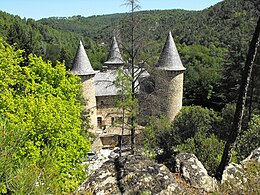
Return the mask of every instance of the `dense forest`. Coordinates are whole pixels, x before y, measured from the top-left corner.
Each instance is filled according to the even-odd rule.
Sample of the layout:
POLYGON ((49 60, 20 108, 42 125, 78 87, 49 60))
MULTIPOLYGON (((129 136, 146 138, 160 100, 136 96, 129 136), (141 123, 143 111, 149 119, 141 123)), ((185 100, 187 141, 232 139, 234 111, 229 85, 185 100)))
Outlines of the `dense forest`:
MULTIPOLYGON (((126 26, 125 19, 129 14, 116 14, 86 17, 79 16, 46 18, 38 21, 31 19, 22 18, 0 11, 0 121, 2 128, 0 147, 5 149, 0 151, 0 194, 15 192, 21 190, 27 194, 29 189, 34 193, 49 193, 70 192, 84 180, 85 168, 80 165, 89 148, 88 135, 84 135, 82 118, 89 118, 81 111, 82 103, 79 97, 80 89, 79 78, 69 73, 79 40, 82 40, 94 69, 101 69, 103 63, 107 57, 111 36, 116 35, 123 50, 124 43, 122 37, 121 30, 126 26), (35 181, 45 183, 43 188, 30 188, 35 185, 35 181)), ((171 31, 179 51, 183 64, 186 68, 184 83, 184 107, 181 113, 171 125, 164 117, 151 118, 145 129, 146 138, 145 142, 150 154, 155 155, 160 148, 164 151, 161 155, 165 159, 173 155, 175 150, 195 153, 212 175, 220 159, 221 152, 228 137, 234 110, 234 103, 237 99, 241 76, 245 62, 249 43, 252 37, 257 19, 260 14, 260 0, 225 0, 203 11, 167 10, 141 11, 135 13, 150 43, 142 56, 149 56, 147 62, 152 68, 156 64, 167 35, 171 31)), ((235 152, 240 153, 235 155, 236 161, 244 159, 254 147, 259 146, 260 82, 260 60, 259 49, 253 71, 243 124, 243 132, 240 136, 235 152), (246 147, 245 143, 252 143, 251 147, 246 147)))

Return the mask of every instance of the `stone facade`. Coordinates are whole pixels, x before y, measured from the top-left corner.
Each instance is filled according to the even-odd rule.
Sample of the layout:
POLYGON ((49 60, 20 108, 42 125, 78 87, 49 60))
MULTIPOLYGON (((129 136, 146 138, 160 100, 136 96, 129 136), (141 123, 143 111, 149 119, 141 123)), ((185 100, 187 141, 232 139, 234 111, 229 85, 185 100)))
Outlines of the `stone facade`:
MULTIPOLYGON (((102 129, 102 134, 111 134, 120 135, 121 133, 121 127, 120 123, 123 119, 122 114, 122 110, 121 110, 117 107, 115 107, 115 102, 117 98, 117 96, 98 96, 97 98, 96 96, 97 108, 97 113, 98 129, 102 129)), ((129 130, 125 129, 124 133, 125 135, 129 135, 129 130)), ((128 119, 127 115, 124 118, 124 122, 127 123, 128 119)))

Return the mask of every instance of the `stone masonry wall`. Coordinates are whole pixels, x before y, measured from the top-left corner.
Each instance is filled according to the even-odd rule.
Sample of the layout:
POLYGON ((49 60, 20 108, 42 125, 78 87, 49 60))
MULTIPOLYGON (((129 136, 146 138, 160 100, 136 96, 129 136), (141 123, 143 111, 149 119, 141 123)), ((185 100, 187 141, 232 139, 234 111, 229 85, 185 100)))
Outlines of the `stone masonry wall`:
POLYGON ((182 107, 183 91, 183 72, 176 72, 177 71, 169 73, 173 75, 170 76, 169 82, 169 86, 167 98, 168 103, 167 114, 169 121, 173 121, 176 115, 178 114, 182 107))
POLYGON ((161 71, 163 70, 156 72, 156 81, 155 86, 156 94, 157 98, 160 103, 158 104, 157 109, 163 114, 167 115, 169 121, 173 121, 176 115, 178 114, 182 107, 183 91, 183 71, 161 71))
POLYGON ((94 75, 89 75, 91 76, 83 76, 81 77, 82 85, 82 95, 86 103, 86 110, 90 111, 90 122, 94 129, 97 127, 97 122, 96 105, 95 90, 94 79, 94 75))

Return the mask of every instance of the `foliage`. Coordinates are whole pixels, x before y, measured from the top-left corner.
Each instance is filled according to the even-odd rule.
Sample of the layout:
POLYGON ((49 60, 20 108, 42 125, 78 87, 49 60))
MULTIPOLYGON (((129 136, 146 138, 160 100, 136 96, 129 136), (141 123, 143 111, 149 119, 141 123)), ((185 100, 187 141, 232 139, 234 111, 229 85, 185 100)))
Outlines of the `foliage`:
POLYGON ((215 170, 218 163, 219 163, 224 145, 223 141, 218 139, 215 134, 217 131, 215 124, 220 121, 220 117, 212 110, 211 110, 197 106, 193 106, 189 107, 184 107, 173 123, 174 134, 177 134, 180 138, 180 142, 181 144, 177 146, 180 152, 186 152, 195 154, 197 157, 203 164, 208 171, 212 174, 215 170))
POLYGON ((216 125, 217 127, 216 135, 221 139, 226 141, 230 133, 232 125, 232 123, 235 111, 235 104, 226 104, 224 108, 222 109, 220 114, 221 118, 216 125))
POLYGON ((243 160, 255 149, 259 147, 260 147, 260 115, 254 115, 252 119, 249 124, 247 129, 243 131, 242 132, 240 136, 238 138, 237 144, 235 150, 237 152, 237 156, 239 160, 243 160))
POLYGON ((43 57, 44 60, 51 60, 54 65, 57 59, 61 62, 65 61, 67 69, 71 68, 76 51, 78 42, 81 38, 88 46, 87 50, 90 59, 94 68, 99 69, 101 68, 101 64, 105 61, 105 57, 107 53, 105 52, 106 46, 101 44, 97 44, 91 39, 87 36, 75 33, 74 31, 69 32, 65 32, 60 29, 56 30, 31 19, 21 19, 20 17, 11 15, 0 11, 0 36, 4 38, 9 44, 14 45, 18 49, 23 49, 24 51, 23 56, 27 58, 30 53, 32 53, 43 57))
MULTIPOLYGON (((25 60, 22 56, 22 51, 15 49, 1 40, 0 45, 0 114, 13 125, 19 127, 23 127, 25 134, 22 141, 22 146, 16 149, 15 161, 20 160, 24 160, 28 162, 25 166, 24 174, 27 168, 33 166, 38 168, 34 171, 46 170, 48 176, 53 171, 54 175, 52 180, 59 190, 64 192, 68 192, 74 189, 84 178, 84 169, 80 164, 82 160, 86 155, 89 149, 89 143, 86 138, 82 136, 81 123, 80 117, 82 108, 81 103, 78 99, 81 85, 78 84, 79 78, 68 73, 65 68, 64 64, 58 63, 54 68, 50 62, 46 63, 39 57, 32 55, 28 55, 28 65, 24 67, 18 66, 25 60)), ((19 166, 13 173, 19 173, 19 166)))
POLYGON ((181 55, 183 59, 183 63, 187 69, 185 76, 184 94, 185 98, 190 99, 194 102, 196 101, 199 105, 203 105, 208 106, 210 102, 214 101, 218 101, 222 100, 222 96, 220 88, 223 77, 221 73, 222 69, 223 69, 225 49, 215 46, 213 42, 207 47, 203 46, 194 44, 190 46, 184 44, 181 48, 181 55))
POLYGON ((121 69, 118 70, 118 75, 115 81, 114 82, 115 86, 118 90, 117 94, 118 96, 118 98, 115 103, 115 106, 120 108, 126 112, 124 113, 128 116, 126 117, 130 117, 137 114, 138 112, 138 103, 136 98, 134 99, 132 99, 132 92, 131 85, 132 79, 129 74, 127 70, 121 69))
POLYGON ((174 133, 180 136, 180 143, 185 140, 189 138, 193 137, 199 132, 203 132, 207 137, 215 132, 215 129, 214 129, 216 121, 219 121, 220 119, 215 111, 205 108, 198 106, 186 106, 182 108, 182 109, 175 119, 172 125, 172 129, 174 133))
MULTIPOLYGON (((203 164, 210 174, 214 173, 220 161, 224 145, 224 141, 226 141, 231 126, 230 121, 233 121, 234 108, 234 104, 229 104, 224 108, 220 114, 212 110, 211 110, 197 106, 185 106, 177 116, 172 124, 169 124, 166 117, 151 117, 148 124, 145 129, 145 145, 148 155, 164 161, 162 162, 167 162, 169 158, 177 152, 194 153, 203 164)), ((247 129, 245 123, 243 126, 244 131, 238 139, 237 147, 234 152, 234 159, 243 160, 250 154, 250 152, 259 146, 259 115, 254 115, 254 116, 247 129)))
POLYGON ((118 74, 115 81, 114 82, 115 87, 118 89, 117 94, 117 98, 115 102, 115 107, 119 108, 121 116, 122 116, 122 120, 116 121, 117 125, 120 125, 121 129, 121 135, 119 147, 120 149, 120 157, 121 155, 121 150, 123 142, 123 136, 125 133, 124 131, 127 129, 131 129, 135 128, 138 124, 134 121, 131 121, 133 117, 137 115, 138 111, 138 99, 133 96, 131 84, 132 84, 132 78, 127 70, 120 68, 118 70, 118 74))

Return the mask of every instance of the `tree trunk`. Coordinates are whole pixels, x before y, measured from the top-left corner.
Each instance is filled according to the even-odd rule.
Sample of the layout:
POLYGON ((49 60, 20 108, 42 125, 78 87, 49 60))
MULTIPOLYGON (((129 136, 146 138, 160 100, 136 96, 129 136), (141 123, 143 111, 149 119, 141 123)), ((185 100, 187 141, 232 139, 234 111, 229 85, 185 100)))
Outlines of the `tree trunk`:
MULTIPOLYGON (((131 76, 133 80, 132 81, 132 90, 131 88, 132 101, 134 101, 135 97, 135 62, 135 37, 134 30, 135 26, 134 13, 134 8, 135 0, 131 0, 131 17, 132 21, 131 38, 131 76)), ((135 148, 135 115, 131 116, 131 154, 134 154, 135 148)), ((134 109, 133 107, 132 110, 134 109)))
POLYGON ((250 122, 252 118, 253 106, 253 100, 254 92, 255 84, 255 80, 256 74, 255 76, 254 72, 253 70, 251 82, 251 87, 250 94, 248 106, 248 123, 250 122))
POLYGON ((216 179, 221 180, 223 172, 226 166, 230 161, 231 157, 231 153, 238 134, 240 132, 241 128, 243 114, 246 101, 247 93, 250 81, 253 66, 255 58, 257 52, 257 48, 259 44, 260 26, 260 17, 259 17, 255 31, 248 50, 247 58, 244 69, 243 73, 242 78, 239 95, 236 106, 236 110, 234 116, 232 127, 230 134, 225 146, 222 157, 221 161, 215 175, 216 179))

